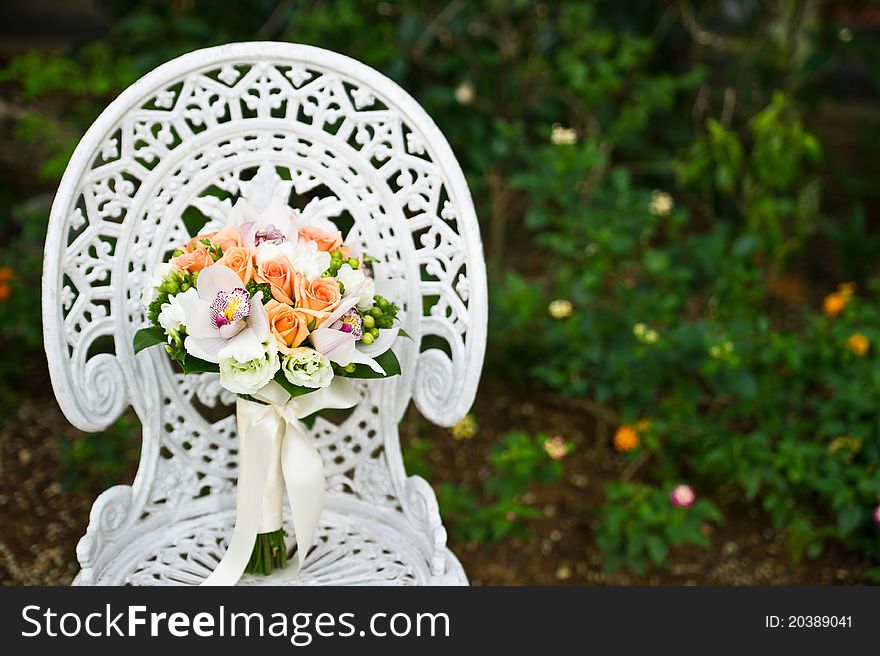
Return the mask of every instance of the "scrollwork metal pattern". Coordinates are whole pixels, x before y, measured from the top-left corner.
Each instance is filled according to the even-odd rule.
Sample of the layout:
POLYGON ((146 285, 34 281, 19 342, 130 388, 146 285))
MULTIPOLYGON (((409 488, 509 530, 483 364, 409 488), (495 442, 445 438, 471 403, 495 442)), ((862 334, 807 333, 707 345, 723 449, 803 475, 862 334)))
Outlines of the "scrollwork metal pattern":
POLYGON ((363 400, 349 415, 316 422, 311 433, 325 461, 329 491, 401 511, 423 531, 439 559, 430 568, 440 574, 445 537, 430 487, 406 483, 397 445, 396 423, 410 397, 430 420, 447 425, 457 421, 473 402, 485 345, 486 281, 478 228, 464 178, 445 140, 423 110, 394 83, 359 63, 336 54, 305 46, 263 43, 224 46, 192 53, 161 67, 130 88, 105 111, 84 138, 70 162, 52 209, 45 255, 43 308, 46 346, 55 394, 71 422, 85 430, 101 430, 132 404, 145 427, 140 473, 124 503, 95 509, 98 519, 79 549, 86 579, 96 579, 109 550, 122 550, 124 533, 155 514, 172 512, 184 518, 190 501, 217 495, 231 498, 238 464, 231 397, 220 388, 215 375, 180 376, 157 350, 133 356, 130 346, 133 333, 146 322, 139 296, 152 271, 189 233, 193 223, 216 229, 223 224, 234 199, 248 187, 282 187, 307 222, 334 222, 355 237, 360 248, 377 258, 376 280, 403 278, 407 284, 396 293, 405 330, 414 338, 396 347, 405 375, 391 381, 359 386, 363 400), (393 458, 385 458, 391 439, 393 458))

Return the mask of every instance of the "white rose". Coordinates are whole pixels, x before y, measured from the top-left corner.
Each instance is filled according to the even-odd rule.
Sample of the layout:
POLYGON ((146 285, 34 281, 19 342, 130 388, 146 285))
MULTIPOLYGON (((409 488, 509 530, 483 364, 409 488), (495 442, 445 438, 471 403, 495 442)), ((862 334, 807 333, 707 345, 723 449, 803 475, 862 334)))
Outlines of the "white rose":
POLYGON ((141 295, 141 301, 144 308, 148 308, 158 294, 157 287, 162 284, 164 277, 171 271, 172 267, 170 263, 162 263, 157 266, 147 284, 143 289, 141 295))
POLYGON ((340 267, 336 277, 343 284, 345 291, 344 297, 347 298, 351 296, 353 290, 358 290, 357 297, 358 297, 357 306, 359 310, 367 310, 373 306, 373 298, 375 294, 375 284, 373 279, 367 276, 359 269, 353 269, 347 262, 340 267))
POLYGON ((356 305, 358 310, 365 311, 370 309, 374 304, 373 300, 375 295, 375 284, 373 278, 366 276, 364 284, 359 295, 359 300, 356 305))
POLYGON ((306 347, 297 347, 287 356, 283 357, 281 367, 284 376, 291 384, 311 388, 323 388, 329 386, 334 376, 330 360, 316 350, 306 347))
POLYGON ((280 363, 275 339, 271 339, 264 344, 264 352, 262 356, 242 363, 231 357, 219 359, 220 384, 226 389, 237 394, 254 394, 270 382, 280 367, 280 363))
POLYGON ((256 249, 256 259, 258 266, 268 260, 283 256, 287 258, 293 268, 307 279, 312 280, 319 277, 329 268, 331 257, 329 253, 318 250, 316 243, 303 240, 299 240, 295 242, 288 241, 278 244, 263 242, 256 249))
POLYGON ((198 297, 197 289, 191 287, 185 292, 174 295, 169 297, 169 302, 162 305, 158 318, 159 323, 169 337, 177 338, 181 329, 185 327, 185 315, 181 301, 181 297, 188 295, 198 297))

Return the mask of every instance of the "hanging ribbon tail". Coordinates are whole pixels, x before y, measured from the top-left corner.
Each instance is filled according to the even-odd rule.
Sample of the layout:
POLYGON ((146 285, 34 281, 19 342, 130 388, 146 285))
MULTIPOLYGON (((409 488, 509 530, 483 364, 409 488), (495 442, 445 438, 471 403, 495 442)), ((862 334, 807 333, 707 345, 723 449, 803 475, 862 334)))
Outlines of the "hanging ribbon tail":
POLYGON ((344 409, 352 407, 358 403, 360 396, 347 381, 339 377, 335 377, 328 387, 292 399, 283 406, 281 412, 287 423, 285 438, 282 447, 282 467, 297 544, 297 571, 302 566, 308 551, 313 543, 320 519, 325 488, 325 478, 322 458, 305 431, 303 425, 299 420, 324 409, 344 409))
POLYGON ((313 543, 318 526, 323 505, 325 482, 323 462, 319 453, 298 423, 288 423, 281 454, 284 478, 297 545, 298 566, 297 571, 301 568, 308 552, 313 543))
POLYGON ((226 553, 214 571, 201 584, 208 586, 226 586, 235 585, 244 572, 250 557, 259 528, 263 497, 270 470, 275 465, 273 444, 281 437, 278 433, 284 429, 284 424, 271 408, 238 398, 236 406, 240 438, 239 454, 240 460, 236 499, 236 521, 226 553))

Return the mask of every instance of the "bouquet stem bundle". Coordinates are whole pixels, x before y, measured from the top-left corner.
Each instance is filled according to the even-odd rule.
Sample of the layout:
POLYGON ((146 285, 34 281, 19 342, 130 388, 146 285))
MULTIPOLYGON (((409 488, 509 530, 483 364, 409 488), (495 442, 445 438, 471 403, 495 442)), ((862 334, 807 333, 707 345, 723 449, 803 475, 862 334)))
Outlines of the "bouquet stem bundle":
POLYGON ((257 534, 253 550, 245 572, 250 574, 267 575, 276 569, 283 569, 287 563, 287 551, 285 543, 283 530, 280 529, 269 533, 257 534))

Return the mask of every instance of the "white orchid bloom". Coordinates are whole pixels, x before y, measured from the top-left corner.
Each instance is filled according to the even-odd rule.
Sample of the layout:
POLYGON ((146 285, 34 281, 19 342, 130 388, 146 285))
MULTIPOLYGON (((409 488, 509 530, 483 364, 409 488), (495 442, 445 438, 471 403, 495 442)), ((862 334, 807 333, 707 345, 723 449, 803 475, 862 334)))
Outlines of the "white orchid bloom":
POLYGON ((212 363, 216 363, 231 357, 241 363, 265 356, 265 343, 270 337, 268 316, 261 301, 262 296, 259 292, 251 299, 249 294, 242 286, 241 280, 232 270, 222 265, 215 264, 204 269, 199 273, 197 284, 197 295, 180 295, 179 301, 184 315, 188 335, 183 346, 189 354, 212 363))
POLYGON ((229 222, 238 229, 242 237, 242 243, 252 252, 262 244, 280 244, 289 240, 296 240, 297 233, 296 218, 296 212, 286 204, 282 196, 276 195, 262 212, 257 211, 243 198, 239 198, 234 205, 229 217, 229 222))
POLYGON ((355 334, 332 327, 343 315, 354 307, 357 303, 359 290, 355 290, 354 294, 350 295, 342 301, 336 310, 327 317, 319 328, 311 333, 309 337, 315 349, 332 361, 344 367, 352 363, 368 365, 374 372, 384 375, 386 373, 374 358, 366 354, 358 348, 357 341, 355 334))

